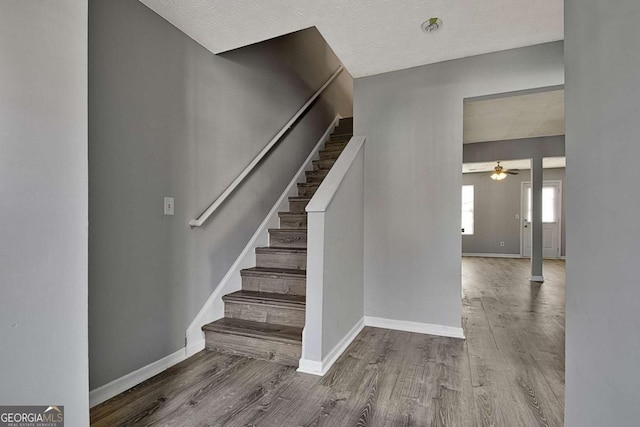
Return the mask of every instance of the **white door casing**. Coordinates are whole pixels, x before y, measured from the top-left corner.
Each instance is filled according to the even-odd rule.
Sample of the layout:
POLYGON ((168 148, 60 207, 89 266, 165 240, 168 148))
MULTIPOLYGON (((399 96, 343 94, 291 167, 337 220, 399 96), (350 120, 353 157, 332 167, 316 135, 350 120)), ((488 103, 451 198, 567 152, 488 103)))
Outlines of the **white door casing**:
MULTIPOLYGON (((543 258, 559 258, 561 253, 561 217, 562 181, 543 181, 543 258)), ((526 257, 531 257, 531 216, 530 212, 531 196, 531 181, 522 182, 521 191, 521 256, 526 257)))

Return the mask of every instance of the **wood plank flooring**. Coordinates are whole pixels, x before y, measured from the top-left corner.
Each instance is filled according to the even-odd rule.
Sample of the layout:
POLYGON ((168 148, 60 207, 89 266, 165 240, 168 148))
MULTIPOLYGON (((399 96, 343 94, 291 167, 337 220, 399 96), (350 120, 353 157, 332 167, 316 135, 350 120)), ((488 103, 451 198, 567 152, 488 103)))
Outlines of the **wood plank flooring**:
POLYGON ((528 282, 529 260, 488 258, 463 258, 463 324, 467 339, 461 340, 366 327, 324 378, 298 373, 292 368, 272 363, 209 351, 204 351, 138 386, 92 409, 91 420, 94 426, 474 426, 563 426, 564 397, 564 261, 544 261, 545 284, 528 282))

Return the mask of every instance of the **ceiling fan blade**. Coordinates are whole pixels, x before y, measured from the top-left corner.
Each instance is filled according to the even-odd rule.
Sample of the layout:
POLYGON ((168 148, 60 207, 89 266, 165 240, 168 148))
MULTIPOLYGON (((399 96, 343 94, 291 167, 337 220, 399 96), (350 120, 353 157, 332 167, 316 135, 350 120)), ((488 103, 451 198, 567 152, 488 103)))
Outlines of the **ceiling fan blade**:
POLYGON ((512 170, 508 170, 510 171, 503 171, 504 173, 512 175, 518 175, 519 173, 520 172, 515 172, 512 170))

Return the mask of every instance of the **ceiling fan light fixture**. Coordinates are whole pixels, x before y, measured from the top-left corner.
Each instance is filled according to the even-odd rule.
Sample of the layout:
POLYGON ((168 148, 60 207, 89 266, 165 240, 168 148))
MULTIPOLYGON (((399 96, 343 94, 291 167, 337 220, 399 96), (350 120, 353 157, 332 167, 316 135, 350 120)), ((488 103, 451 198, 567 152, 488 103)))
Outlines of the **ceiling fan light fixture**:
POLYGON ((493 180, 499 181, 503 180, 507 177, 507 173, 504 172, 504 168, 500 165, 500 162, 497 162, 497 165, 494 169, 495 172, 489 177, 493 180))
POLYGON ((507 174, 503 172, 499 172, 501 173, 495 173, 490 176, 491 179, 494 180, 501 181, 499 180, 504 180, 507 176, 507 174))
POLYGON ((429 19, 421 24, 421 28, 423 32, 428 33, 435 31, 442 27, 442 20, 436 17, 434 17, 429 19))

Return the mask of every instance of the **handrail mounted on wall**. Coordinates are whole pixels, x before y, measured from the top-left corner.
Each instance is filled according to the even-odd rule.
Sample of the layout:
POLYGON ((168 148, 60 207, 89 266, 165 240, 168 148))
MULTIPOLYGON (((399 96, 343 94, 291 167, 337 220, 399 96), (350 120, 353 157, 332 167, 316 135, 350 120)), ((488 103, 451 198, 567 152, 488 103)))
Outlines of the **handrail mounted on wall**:
POLYGON ((269 142, 248 165, 210 206, 196 219, 189 221, 190 227, 201 227, 209 218, 225 201, 236 189, 252 171, 263 158, 269 153, 282 137, 307 110, 310 106, 336 78, 345 68, 341 64, 331 76, 296 113, 269 142))

